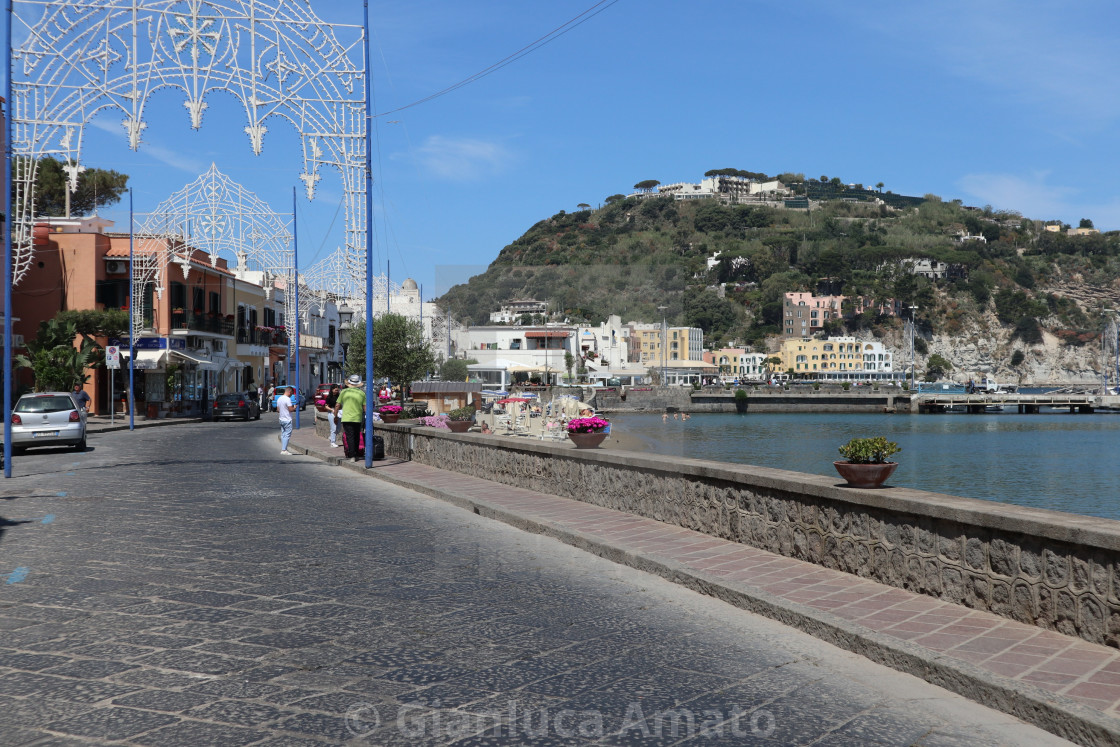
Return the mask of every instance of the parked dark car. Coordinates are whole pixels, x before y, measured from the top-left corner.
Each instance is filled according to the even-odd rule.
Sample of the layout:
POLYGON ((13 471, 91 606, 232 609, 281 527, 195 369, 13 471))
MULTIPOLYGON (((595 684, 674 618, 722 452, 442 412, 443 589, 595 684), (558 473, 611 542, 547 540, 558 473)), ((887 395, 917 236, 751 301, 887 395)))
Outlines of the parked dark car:
POLYGON ((260 407, 257 403, 255 393, 242 392, 234 393, 219 394, 214 403, 213 420, 229 420, 236 418, 259 420, 261 415, 260 407))

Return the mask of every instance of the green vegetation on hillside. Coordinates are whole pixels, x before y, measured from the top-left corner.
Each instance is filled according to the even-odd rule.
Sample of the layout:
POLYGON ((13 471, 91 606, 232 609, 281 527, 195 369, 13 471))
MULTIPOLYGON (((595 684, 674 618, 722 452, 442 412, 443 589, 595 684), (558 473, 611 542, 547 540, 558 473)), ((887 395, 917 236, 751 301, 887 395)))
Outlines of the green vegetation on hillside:
MULTIPOLYGON (((945 202, 933 195, 876 202, 880 192, 846 187, 837 179, 805 180, 799 175, 782 174, 783 179, 801 178, 815 201, 830 188, 837 196, 808 211, 753 205, 726 205, 714 200, 676 201, 669 197, 635 198, 612 195, 601 209, 559 213, 536 224, 501 251, 485 273, 451 289, 440 301, 465 323, 486 324, 489 313, 512 299, 548 300, 553 318, 597 323, 614 313, 626 320, 659 321, 662 305, 671 323, 703 327, 708 343, 756 343, 780 330, 783 294, 790 291, 833 292, 878 303, 893 301, 918 307, 921 332, 958 333, 983 312, 991 312, 1025 344, 1037 343, 1046 329, 1068 344, 1083 344, 1099 332, 1094 298, 1073 299, 1061 291, 1066 282, 1102 287, 1120 274, 1120 233, 1072 236, 1043 230, 1043 224, 1011 213, 965 207, 959 201, 945 202), (915 260, 945 263, 947 276, 932 280, 910 271, 915 260), (706 259, 719 252, 715 266, 709 270, 706 259)), ((875 330, 898 321, 848 308, 846 321, 833 324, 829 331, 875 330)), ((707 173, 766 177, 762 174, 721 169, 707 173)))

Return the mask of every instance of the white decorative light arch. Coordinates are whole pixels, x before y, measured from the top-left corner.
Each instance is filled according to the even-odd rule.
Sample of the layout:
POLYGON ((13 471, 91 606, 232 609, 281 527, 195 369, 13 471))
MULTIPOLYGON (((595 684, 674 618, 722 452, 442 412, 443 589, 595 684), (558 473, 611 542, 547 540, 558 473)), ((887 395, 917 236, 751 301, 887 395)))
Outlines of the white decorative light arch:
MULTIPOLYGON (((161 298, 169 280, 163 275, 171 263, 178 263, 189 276, 191 256, 196 250, 209 254, 211 266, 216 265, 220 253, 235 259, 239 269, 261 271, 268 276, 290 277, 294 257, 291 213, 276 213, 266 203, 212 165, 208 171, 158 205, 152 213, 141 216, 134 234, 145 250, 136 254, 133 268, 134 336, 143 332, 146 286, 152 285, 156 295, 161 298)), ((289 280, 286 284, 285 318, 295 319, 295 285, 289 280)))
POLYGON ((73 191, 82 170, 83 129, 98 114, 117 111, 131 147, 139 150, 146 127, 145 112, 153 93, 166 88, 184 93, 184 114, 194 129, 201 128, 209 93, 230 93, 241 102, 248 122, 243 132, 254 151, 260 155, 271 119, 286 120, 301 134, 304 168, 299 176, 309 199, 313 199, 321 166, 334 166, 341 173, 346 205, 346 267, 363 279, 366 223, 365 180, 366 139, 364 35, 363 27, 325 23, 316 16, 308 0, 15 0, 12 29, 25 41, 12 51, 13 100, 10 107, 16 168, 13 208, 13 286, 26 274, 33 257, 34 186, 38 159, 50 155, 62 160, 73 191))

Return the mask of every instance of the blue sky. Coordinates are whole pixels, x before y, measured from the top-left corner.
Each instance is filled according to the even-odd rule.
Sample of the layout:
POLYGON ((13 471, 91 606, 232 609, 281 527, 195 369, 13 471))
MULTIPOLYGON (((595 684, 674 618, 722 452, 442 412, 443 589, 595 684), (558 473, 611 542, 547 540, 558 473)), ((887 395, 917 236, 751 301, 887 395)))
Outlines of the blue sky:
MULTIPOLYGON (((1113 78, 1119 67, 1120 6, 1113 2, 831 2, 765 3, 742 0, 606 0, 602 12, 540 49, 472 84, 423 104, 377 117, 375 129, 376 263, 391 261, 394 280, 415 277, 428 296, 483 269, 505 246, 542 218, 629 191, 638 180, 698 181, 707 169, 729 167, 772 173, 791 171, 875 185, 906 194, 930 194, 1072 223, 1090 217, 1100 229, 1120 229, 1120 183, 1107 170, 1120 150, 1120 101, 1113 78)), ((388 112, 428 96, 495 64, 593 6, 596 0, 496 1, 415 0, 409 3, 370 1, 375 112, 388 112)), ((262 157, 251 155, 239 106, 231 100, 212 99, 202 130, 192 131, 185 111, 171 95, 151 116, 140 153, 128 151, 114 117, 87 130, 86 163, 132 174, 138 213, 150 209, 214 163, 280 210, 289 210, 301 163, 295 133, 270 130, 262 157)), ((309 265, 341 242, 341 219, 331 228, 340 195, 337 177, 325 171, 316 202, 299 201, 301 266, 309 265)), ((324 21, 361 24, 361 4, 355 0, 311 0, 324 21)), ((109 210, 124 225, 128 214, 109 210)))

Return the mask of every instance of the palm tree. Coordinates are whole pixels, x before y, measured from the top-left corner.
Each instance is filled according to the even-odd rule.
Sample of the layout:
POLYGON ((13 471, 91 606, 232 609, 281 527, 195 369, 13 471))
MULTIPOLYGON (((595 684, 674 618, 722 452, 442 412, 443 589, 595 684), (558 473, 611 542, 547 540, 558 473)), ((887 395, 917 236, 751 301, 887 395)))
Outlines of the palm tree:
POLYGON ((61 323, 55 318, 40 323, 39 330, 35 338, 27 342, 28 355, 18 355, 15 360, 17 366, 31 368, 35 378, 35 391, 70 391, 75 384, 84 383, 89 377, 85 372, 87 368, 98 363, 97 357, 98 347, 92 340, 83 337, 79 347, 75 347, 74 342, 78 336, 77 325, 71 321, 61 323))
POLYGON ((883 189, 884 185, 884 182, 880 181, 875 185, 879 192, 881 193, 883 189))

